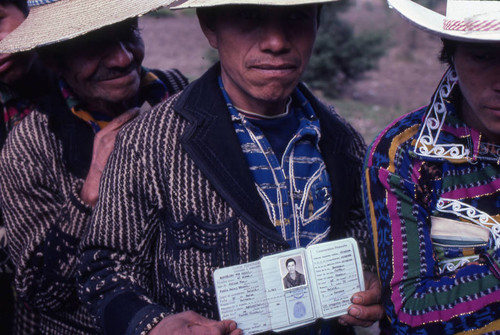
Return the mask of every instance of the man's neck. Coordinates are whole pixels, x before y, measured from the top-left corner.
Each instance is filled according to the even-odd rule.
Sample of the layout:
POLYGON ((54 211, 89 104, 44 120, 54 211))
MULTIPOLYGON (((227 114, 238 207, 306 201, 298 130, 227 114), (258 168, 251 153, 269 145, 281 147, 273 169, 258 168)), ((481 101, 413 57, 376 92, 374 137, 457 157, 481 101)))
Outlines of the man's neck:
POLYGON ((232 102, 237 110, 243 111, 244 113, 262 117, 263 118, 272 118, 281 115, 286 114, 287 110, 287 105, 289 101, 289 97, 283 100, 275 101, 260 101, 250 102, 238 100, 232 102))

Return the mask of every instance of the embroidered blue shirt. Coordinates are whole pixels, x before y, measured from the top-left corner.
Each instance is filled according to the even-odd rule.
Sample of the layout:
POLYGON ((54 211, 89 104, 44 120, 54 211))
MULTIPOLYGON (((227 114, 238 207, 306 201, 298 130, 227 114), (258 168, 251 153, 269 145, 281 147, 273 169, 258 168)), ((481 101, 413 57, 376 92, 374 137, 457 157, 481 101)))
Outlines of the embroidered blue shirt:
POLYGON ((319 141, 321 136, 319 121, 314 112, 312 107, 302 93, 297 89, 293 93, 289 113, 293 113, 298 120, 298 128, 286 147, 280 161, 263 132, 244 115, 235 108, 225 90, 220 76, 219 84, 231 115, 234 128, 254 179, 256 187, 268 213, 270 220, 292 248, 304 247, 326 240, 330 231, 330 225, 332 202, 330 180, 319 147, 319 141))

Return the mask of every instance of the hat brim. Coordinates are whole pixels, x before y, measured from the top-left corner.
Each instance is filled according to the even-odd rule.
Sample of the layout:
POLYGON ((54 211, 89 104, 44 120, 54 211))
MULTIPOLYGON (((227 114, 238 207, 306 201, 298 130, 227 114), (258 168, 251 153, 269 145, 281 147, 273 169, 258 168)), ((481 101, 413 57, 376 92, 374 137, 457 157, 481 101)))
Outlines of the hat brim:
POLYGON ((24 51, 68 40, 85 34, 103 27, 107 26, 135 17, 142 15, 148 12, 170 4, 173 0, 96 0, 92 1, 86 0, 64 0, 31 8, 30 13, 26 20, 0 42, 0 53, 12 53, 24 51))
POLYGON ((228 5, 250 5, 273 6, 287 6, 298 5, 317 4, 321 3, 334 2, 339 0, 232 0, 190 0, 184 1, 180 0, 172 4, 169 8, 175 10, 179 9, 196 8, 210 7, 228 5))
POLYGON ((406 19, 419 28, 446 39, 448 39, 469 42, 495 42, 500 41, 500 31, 467 31, 445 30, 444 25, 446 17, 420 5, 410 0, 388 0, 389 6, 396 10, 398 12, 406 19))

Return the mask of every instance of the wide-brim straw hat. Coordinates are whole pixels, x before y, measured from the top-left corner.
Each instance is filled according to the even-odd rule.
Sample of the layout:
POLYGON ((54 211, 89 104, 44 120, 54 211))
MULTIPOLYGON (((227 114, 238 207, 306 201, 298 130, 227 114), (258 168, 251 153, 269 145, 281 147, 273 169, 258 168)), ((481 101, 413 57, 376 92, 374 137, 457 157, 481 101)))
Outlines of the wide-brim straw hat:
POLYGON ((470 42, 491 42, 500 41, 500 1, 476 0, 447 0, 446 17, 440 14, 422 6, 410 0, 388 0, 389 5, 397 11, 408 20, 422 29, 437 35, 442 38, 470 42))
POLYGON ((339 0, 188 0, 184 1, 182 0, 178 0, 172 4, 169 8, 172 9, 200 8, 228 5, 250 5, 273 6, 287 6, 300 5, 315 4, 331 2, 337 1, 339 0))
POLYGON ((31 11, 25 21, 0 42, 0 53, 11 53, 30 50, 35 48, 68 40, 127 19, 139 16, 151 11, 170 4, 173 0, 39 0, 37 1, 27 1, 31 11))

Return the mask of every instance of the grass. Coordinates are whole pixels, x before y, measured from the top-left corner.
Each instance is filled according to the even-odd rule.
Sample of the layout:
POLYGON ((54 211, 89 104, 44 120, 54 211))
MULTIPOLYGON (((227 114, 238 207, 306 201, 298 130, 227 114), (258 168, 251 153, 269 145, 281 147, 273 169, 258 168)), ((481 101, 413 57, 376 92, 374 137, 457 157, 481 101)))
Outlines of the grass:
POLYGON ((370 104, 368 104, 349 99, 336 99, 326 101, 334 106, 335 106, 336 111, 341 115, 359 131, 363 136, 367 144, 371 143, 377 134, 395 119, 402 115, 405 111, 396 107, 386 107, 370 104))

